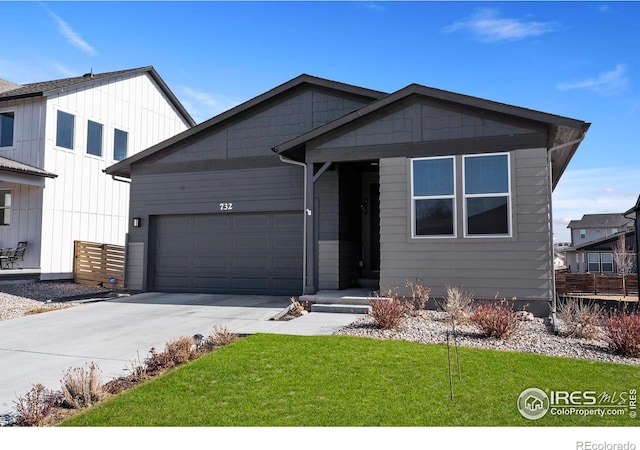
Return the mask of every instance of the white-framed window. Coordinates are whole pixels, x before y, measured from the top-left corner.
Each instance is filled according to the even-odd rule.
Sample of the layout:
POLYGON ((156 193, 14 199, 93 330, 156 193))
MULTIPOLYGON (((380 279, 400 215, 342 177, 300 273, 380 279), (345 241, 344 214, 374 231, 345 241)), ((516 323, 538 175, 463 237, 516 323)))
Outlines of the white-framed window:
POLYGON ((11 224, 12 193, 11 189, 0 189, 0 226, 7 226, 11 224))
POLYGON ((614 267, 613 254, 611 253, 602 253, 600 254, 601 260, 601 271, 603 272, 607 272, 611 273, 614 272, 614 267))
POLYGON ((56 146, 72 150, 74 147, 75 116, 71 114, 58 110, 57 113, 56 140, 56 146))
POLYGON ((510 159, 508 153, 496 153, 494 154, 469 155, 463 156, 463 184, 464 206, 464 229, 466 237, 510 237, 512 233, 511 228, 511 202, 510 159))
POLYGON ((14 143, 14 127, 15 113, 12 111, 7 111, 3 112, 0 112, 0 147, 13 147, 14 143))
POLYGON ((600 271, 600 255, 597 253, 588 253, 587 256, 587 271, 593 273, 599 273, 600 271))
POLYGON ((611 234, 615 234, 618 233, 619 229, 618 231, 618 228, 612 228, 611 230, 611 234))
POLYGON ((87 145, 86 150, 87 154, 90 154, 96 156, 102 156, 103 134, 103 125, 97 122, 92 121, 88 119, 87 128, 87 145))
POLYGON ((128 147, 128 132, 115 128, 114 131, 113 159, 117 161, 123 160, 127 157, 128 147))
POLYGON ((579 235, 581 239, 585 239, 586 237, 586 229, 580 229, 579 231, 579 235))
POLYGON ((456 213, 455 188, 456 184, 455 169, 455 157, 420 158, 411 160, 412 236, 416 238, 437 237, 456 237, 456 213))

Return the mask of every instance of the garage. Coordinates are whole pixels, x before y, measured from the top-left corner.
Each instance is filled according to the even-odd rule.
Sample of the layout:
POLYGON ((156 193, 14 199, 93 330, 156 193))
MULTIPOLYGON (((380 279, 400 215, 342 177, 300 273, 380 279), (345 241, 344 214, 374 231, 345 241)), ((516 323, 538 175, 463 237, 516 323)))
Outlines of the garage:
POLYGON ((150 240, 152 247, 149 254, 150 290, 162 292, 223 293, 269 295, 298 295, 302 292, 303 242, 303 217, 301 212, 279 212, 275 213, 233 213, 151 216, 150 221, 150 240))

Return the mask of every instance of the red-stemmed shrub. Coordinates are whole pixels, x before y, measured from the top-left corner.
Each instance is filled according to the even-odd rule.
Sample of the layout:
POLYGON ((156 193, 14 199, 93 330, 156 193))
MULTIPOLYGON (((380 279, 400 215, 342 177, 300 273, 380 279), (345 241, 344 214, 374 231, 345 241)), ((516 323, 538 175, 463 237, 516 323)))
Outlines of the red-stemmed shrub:
POLYGON ((513 310, 512 305, 504 300, 500 302, 488 303, 482 303, 475 306, 471 315, 470 319, 480 330, 481 335, 485 337, 507 338, 515 332, 518 324, 517 316, 513 310))
POLYGON ((604 329, 611 350, 616 353, 629 357, 640 357, 640 311, 636 311, 629 313, 623 310, 612 314, 605 320, 604 329))
POLYGON ((389 292, 373 298, 369 300, 370 310, 370 314, 378 326, 383 329, 390 329, 398 327, 403 317, 407 312, 407 303, 399 298, 397 294, 393 292, 389 292))

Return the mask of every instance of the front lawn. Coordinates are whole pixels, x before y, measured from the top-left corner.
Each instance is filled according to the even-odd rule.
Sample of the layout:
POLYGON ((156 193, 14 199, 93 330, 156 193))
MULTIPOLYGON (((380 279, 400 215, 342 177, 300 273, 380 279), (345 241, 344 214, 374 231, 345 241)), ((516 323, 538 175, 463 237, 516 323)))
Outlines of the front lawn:
POLYGON ((640 367, 550 357, 532 354, 464 348, 459 348, 462 381, 458 381, 455 363, 455 354, 451 348, 454 400, 450 400, 447 346, 340 336, 309 337, 259 334, 245 338, 98 405, 62 423, 66 426, 531 426, 638 426, 640 419, 630 419, 628 412, 621 416, 556 415, 549 413, 536 421, 523 418, 517 408, 518 397, 523 390, 534 387, 546 391, 594 391, 611 395, 639 388, 640 367))

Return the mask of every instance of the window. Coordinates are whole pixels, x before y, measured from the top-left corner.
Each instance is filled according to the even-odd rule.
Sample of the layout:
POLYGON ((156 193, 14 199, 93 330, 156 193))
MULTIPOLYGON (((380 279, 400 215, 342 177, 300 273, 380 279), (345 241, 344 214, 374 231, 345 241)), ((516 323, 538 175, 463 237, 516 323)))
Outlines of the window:
POLYGON ((509 236, 511 233, 509 157, 507 153, 475 156, 465 156, 463 167, 465 222, 465 236, 509 236))
POLYGON ((455 208, 455 166, 453 156, 444 158, 428 158, 412 160, 412 191, 413 237, 455 237, 455 225, 456 221, 455 208))
POLYGON ((57 115, 57 123, 56 142, 56 146, 57 146, 69 149, 74 149, 74 128, 75 116, 58 110, 57 115))
POLYGON ((2 112, 0 115, 0 147, 13 147, 14 122, 14 112, 2 112))
POLYGON ((601 271, 604 272, 614 272, 613 258, 613 254, 611 253, 603 253, 599 256, 601 256, 601 271))
POLYGON ((615 234, 618 233, 619 229, 618 231, 618 228, 612 228, 611 230, 611 234, 615 234))
POLYGON ((10 225, 11 221, 12 191, 3 188, 0 192, 0 226, 6 226, 10 225))
POLYGON ((586 229, 581 229, 580 228, 579 233, 581 239, 585 239, 586 237, 586 229))
POLYGON ((93 155, 98 156, 102 156, 102 132, 103 128, 102 124, 89 120, 87 130, 87 153, 93 155))
POLYGON ((114 129, 114 147, 113 160, 119 161, 126 158, 127 154, 127 149, 128 133, 118 129, 114 129))
POLYGON ((588 259, 588 272, 596 273, 600 272, 600 263, 599 254, 597 253, 588 253, 587 257, 588 259))

